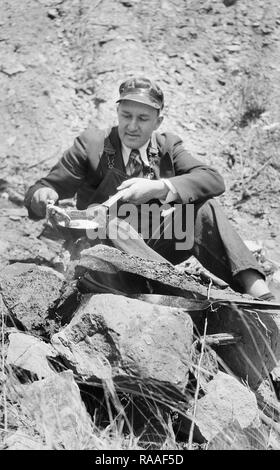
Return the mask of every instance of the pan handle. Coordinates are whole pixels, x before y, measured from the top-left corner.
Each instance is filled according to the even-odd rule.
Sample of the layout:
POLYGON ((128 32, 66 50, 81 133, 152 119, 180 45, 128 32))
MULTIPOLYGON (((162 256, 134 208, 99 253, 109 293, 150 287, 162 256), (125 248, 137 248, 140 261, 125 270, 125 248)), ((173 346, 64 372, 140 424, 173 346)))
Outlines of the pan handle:
POLYGON ((102 203, 102 205, 107 207, 108 208, 112 207, 117 201, 121 199, 125 190, 126 189, 124 189, 119 191, 114 195, 109 198, 109 199, 102 203))

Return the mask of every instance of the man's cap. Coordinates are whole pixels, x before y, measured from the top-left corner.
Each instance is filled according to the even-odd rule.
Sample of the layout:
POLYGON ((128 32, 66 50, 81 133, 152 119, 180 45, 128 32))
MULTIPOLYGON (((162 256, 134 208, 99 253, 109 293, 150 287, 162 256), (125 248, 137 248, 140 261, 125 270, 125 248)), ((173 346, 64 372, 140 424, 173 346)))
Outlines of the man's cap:
POLYGON ((133 78, 129 79, 121 84, 119 90, 120 96, 116 103, 126 100, 134 101, 142 103, 150 106, 154 108, 159 110, 163 109, 164 103, 164 96, 162 91, 158 85, 154 82, 146 78, 138 78, 133 78))

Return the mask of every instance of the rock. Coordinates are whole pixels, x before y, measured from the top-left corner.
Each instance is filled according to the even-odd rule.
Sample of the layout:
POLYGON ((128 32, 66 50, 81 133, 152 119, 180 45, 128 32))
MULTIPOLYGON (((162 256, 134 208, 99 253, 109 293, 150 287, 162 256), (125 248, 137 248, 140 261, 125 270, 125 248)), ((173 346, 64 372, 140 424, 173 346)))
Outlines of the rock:
POLYGON ((279 275, 279 271, 276 271, 273 275, 271 279, 268 278, 268 285, 270 290, 275 297, 277 302, 280 302, 280 286, 279 275), (274 275, 274 274, 276 274, 275 278, 274 275))
POLYGON ((38 239, 35 235, 28 236, 18 237, 18 235, 13 237, 10 241, 11 248, 7 251, 6 256, 11 264, 18 263, 32 263, 45 265, 53 267, 55 264, 55 260, 59 251, 61 249, 55 241, 51 240, 52 244, 45 242, 45 240, 38 239))
POLYGON ((194 324, 194 334, 199 337, 203 334, 206 315, 207 310, 210 308, 210 302, 207 300, 197 300, 189 299, 172 295, 148 294, 138 294, 132 297, 154 304, 166 306, 179 308, 189 314, 194 324))
POLYGON ((9 194, 6 192, 1 192, 0 196, 2 200, 7 201, 9 200, 9 194))
POLYGON ((172 5, 170 5, 170 3, 166 0, 161 0, 161 9, 169 11, 172 11, 173 9, 172 5))
POLYGON ((274 273, 272 277, 272 282, 276 284, 280 287, 280 270, 278 270, 275 272, 274 273))
POLYGON ((7 143, 9 147, 12 147, 16 141, 16 136, 12 136, 8 138, 7 139, 7 143))
POLYGON ((257 403, 255 395, 247 388, 241 384, 238 380, 228 374, 219 371, 218 374, 207 384, 205 396, 199 399, 196 404, 195 422, 204 438, 208 441, 212 440, 221 432, 225 433, 230 426, 237 424, 242 430, 257 429, 260 427, 260 421, 257 403))
POLYGON ((185 60, 186 65, 193 70, 197 70, 197 66, 195 62, 192 60, 185 60))
POLYGON ((51 19, 55 19, 59 14, 58 10, 56 8, 52 8, 47 11, 47 16, 51 19))
POLYGON ((269 261, 265 260, 266 261, 263 261, 261 265, 262 265, 263 270, 266 276, 267 276, 271 275, 274 271, 274 269, 275 269, 273 264, 269 261))
POLYGON ((255 253, 259 253, 261 252, 263 248, 263 244, 260 242, 253 241, 249 240, 244 240, 244 242, 247 247, 251 252, 255 253))
POLYGON ((271 34, 273 32, 274 28, 273 26, 268 24, 265 24, 260 27, 262 28, 260 28, 263 35, 271 34))
POLYGON ((49 316, 53 311, 60 298, 61 292, 64 282, 64 277, 59 273, 50 268, 28 263, 15 263, 4 268, 0 274, 0 289, 6 306, 13 321, 20 325, 24 329, 30 331, 46 330, 49 316))
POLYGON ((275 420, 275 421, 279 421, 280 417, 280 404, 275 392, 274 388, 271 383, 271 379, 264 379, 261 383, 255 393, 260 409, 269 417, 275 420))
POLYGON ((182 75, 178 73, 175 74, 176 82, 179 84, 177 85, 182 85, 184 83, 184 79, 182 75))
POLYGON ((239 52, 241 50, 241 46, 237 44, 230 44, 232 45, 227 45, 226 48, 230 53, 235 52, 239 52))
POLYGON ((268 444, 270 437, 271 432, 267 431, 263 425, 259 428, 249 428, 244 429, 236 422, 231 424, 224 430, 220 432, 209 442, 207 446, 207 450, 268 450, 268 444))
POLYGON ((56 6, 61 4, 64 3, 65 0, 39 0, 39 4, 40 3, 48 7, 48 6, 53 7, 51 6, 56 6))
POLYGON ((137 381, 143 386, 154 383, 156 387, 167 386, 170 394, 172 390, 184 393, 187 384, 190 365, 192 337, 192 320, 182 309, 155 305, 118 295, 108 294, 101 294, 86 297, 68 326, 52 337, 52 345, 72 370, 84 380, 100 380, 110 382, 112 378, 117 386, 119 382, 127 383, 129 387, 137 387, 137 381))
POLYGON ((22 218, 27 216, 27 213, 25 208, 23 208, 17 207, 19 208, 15 208, 11 209, 12 208, 7 209, 3 209, 0 211, 0 215, 3 216, 11 218, 9 219, 21 220, 22 218))
POLYGON ((0 240, 0 255, 4 254, 7 250, 8 249, 10 244, 9 243, 9 242, 4 240, 0 240))
POLYGON ((152 260, 142 258, 125 253, 117 249, 104 245, 97 245, 82 251, 80 260, 76 263, 75 270, 75 277, 80 279, 80 286, 85 288, 85 292, 98 292, 119 291, 119 293, 150 293, 151 289, 155 293, 160 293, 182 296, 188 298, 204 298, 203 294, 207 290, 189 276, 181 272, 174 266, 168 262, 159 262, 152 260))
POLYGON ((24 386, 24 394, 21 400, 21 404, 25 410, 34 420, 38 431, 48 447, 52 449, 83 450, 88 448, 93 430, 91 419, 87 412, 84 404, 81 399, 79 388, 75 382, 72 371, 66 371, 51 377, 24 386))
POLYGON ((275 266, 276 267, 280 265, 280 254, 279 239, 278 241, 274 239, 270 238, 271 239, 265 239, 263 242, 265 254, 266 257, 270 259, 270 260, 275 266))
POLYGON ((121 0, 121 4, 125 7, 129 8, 132 7, 135 2, 135 0, 125 1, 127 0, 121 0))
POLYGON ((40 379, 53 376, 55 372, 50 366, 48 360, 48 356, 53 358, 57 355, 54 349, 48 344, 30 335, 22 333, 11 333, 9 336, 9 343, 6 360, 7 364, 14 368, 22 370, 35 375, 40 379))
MULTIPOLYGON (((9 195, 9 200, 15 204, 20 205, 18 206, 23 206, 24 202, 24 195, 23 195, 19 193, 14 189, 10 187, 10 188, 7 189, 7 191, 9 195)), ((28 215, 27 210, 26 208, 22 208, 21 215, 22 216, 26 216, 28 215)))
POLYGON ((186 123, 185 126, 186 129, 190 131, 196 131, 196 125, 193 123, 186 123))
POLYGON ((26 69, 24 65, 20 63, 18 59, 18 56, 15 52, 14 54, 10 53, 10 54, 3 55, 0 59, 0 71, 9 76, 12 76, 26 71, 26 69))
POLYGON ((224 5, 228 7, 233 5, 238 1, 236 0, 223 0, 224 5))

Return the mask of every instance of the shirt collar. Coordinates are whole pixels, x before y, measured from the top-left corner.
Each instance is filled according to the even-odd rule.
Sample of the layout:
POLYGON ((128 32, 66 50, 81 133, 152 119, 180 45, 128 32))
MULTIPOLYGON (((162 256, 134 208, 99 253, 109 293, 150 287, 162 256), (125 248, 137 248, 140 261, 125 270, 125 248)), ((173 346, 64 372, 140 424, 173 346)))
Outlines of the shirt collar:
MULTIPOLYGON (((149 165, 149 161, 147 155, 147 149, 149 145, 150 141, 150 139, 140 148, 139 149, 141 158, 144 164, 146 164, 148 167, 149 165)), ((122 145, 122 153, 125 167, 127 164, 129 159, 129 155, 130 155, 132 149, 127 147, 123 142, 122 145)))

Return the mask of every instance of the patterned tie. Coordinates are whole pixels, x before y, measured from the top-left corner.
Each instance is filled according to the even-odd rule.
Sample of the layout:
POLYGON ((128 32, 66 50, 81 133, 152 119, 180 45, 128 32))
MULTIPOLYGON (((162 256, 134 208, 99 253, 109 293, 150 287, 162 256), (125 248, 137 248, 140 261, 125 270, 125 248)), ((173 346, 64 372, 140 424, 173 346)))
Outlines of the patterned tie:
POLYGON ((137 149, 132 149, 129 158, 128 162, 126 166, 126 171, 129 176, 135 177, 139 176, 142 172, 143 168, 143 163, 140 155, 140 151, 137 149))

